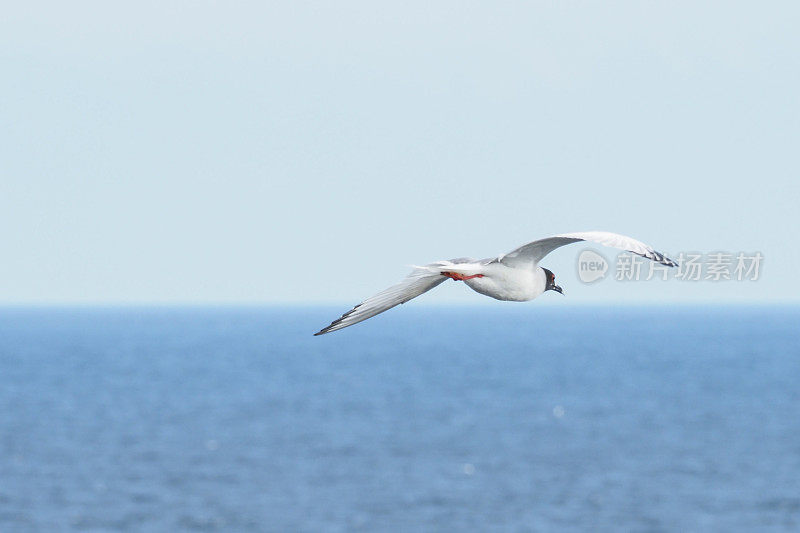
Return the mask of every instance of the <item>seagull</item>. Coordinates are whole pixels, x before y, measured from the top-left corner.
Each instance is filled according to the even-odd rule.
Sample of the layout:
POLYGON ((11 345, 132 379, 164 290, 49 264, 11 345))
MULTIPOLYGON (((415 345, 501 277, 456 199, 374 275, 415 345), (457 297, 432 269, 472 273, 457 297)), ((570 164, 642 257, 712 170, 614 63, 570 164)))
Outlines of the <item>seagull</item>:
POLYGON ((561 234, 530 242, 500 256, 481 260, 462 258, 436 262, 422 266, 413 266, 414 270, 400 282, 360 303, 314 335, 326 334, 358 323, 406 302, 432 289, 447 280, 462 281, 473 290, 481 294, 503 301, 530 301, 549 290, 563 294, 562 288, 556 284, 554 273, 538 264, 548 254, 558 248, 575 242, 586 241, 624 250, 672 268, 678 264, 651 247, 630 237, 609 232, 590 231, 561 234))

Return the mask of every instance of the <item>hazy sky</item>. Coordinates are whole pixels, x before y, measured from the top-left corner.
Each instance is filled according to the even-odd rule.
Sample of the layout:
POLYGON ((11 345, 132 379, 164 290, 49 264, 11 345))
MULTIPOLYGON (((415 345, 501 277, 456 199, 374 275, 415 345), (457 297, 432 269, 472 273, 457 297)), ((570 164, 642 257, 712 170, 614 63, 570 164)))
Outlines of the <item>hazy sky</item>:
MULTIPOLYGON (((579 283, 574 268, 581 244, 561 249, 546 260, 568 295, 546 294, 547 305, 570 303, 797 301, 800 144, 800 9, 796 2, 633 2, 597 3, 554 2, 293 2, 262 2, 15 2, 5 6, 0 28, 3 80, 0 84, 0 303, 79 302, 355 302, 404 276, 409 264, 461 256, 490 257, 536 238, 559 232, 601 229, 633 235, 666 252, 760 251, 764 256, 762 278, 756 282, 579 283)), ((425 302, 490 301, 450 282, 423 298, 425 302)), ((611 260, 617 253, 597 248, 611 260)))

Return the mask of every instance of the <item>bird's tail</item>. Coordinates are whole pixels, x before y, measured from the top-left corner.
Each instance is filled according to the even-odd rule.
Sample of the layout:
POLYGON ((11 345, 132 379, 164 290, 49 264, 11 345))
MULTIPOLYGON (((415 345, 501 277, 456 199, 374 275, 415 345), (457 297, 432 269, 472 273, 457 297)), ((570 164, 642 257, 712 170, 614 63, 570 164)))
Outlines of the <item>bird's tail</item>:
POLYGON ((483 269, 481 264, 471 259, 461 258, 447 261, 439 261, 422 266, 415 265, 411 265, 416 271, 423 272, 428 272, 445 273, 445 272, 461 274, 467 276, 473 275, 481 273, 483 269))

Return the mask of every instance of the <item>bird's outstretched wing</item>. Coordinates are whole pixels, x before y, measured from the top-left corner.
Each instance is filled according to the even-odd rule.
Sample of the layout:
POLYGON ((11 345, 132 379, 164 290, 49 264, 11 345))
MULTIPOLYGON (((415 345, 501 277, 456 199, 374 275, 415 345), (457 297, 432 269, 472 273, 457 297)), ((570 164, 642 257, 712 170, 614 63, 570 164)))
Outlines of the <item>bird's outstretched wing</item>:
POLYGON ((497 258, 498 262, 514 267, 518 267, 528 264, 536 264, 549 253, 562 246, 576 242, 583 241, 595 242, 609 247, 621 249, 641 256, 667 266, 677 266, 677 263, 651 247, 635 239, 622 235, 608 232, 596 231, 561 234, 531 242, 497 258))
POLYGON ((449 278, 441 275, 442 270, 441 266, 451 262, 444 261, 421 267, 417 267, 405 278, 400 282, 365 300, 321 330, 314 335, 320 335, 344 328, 365 320, 414 298, 435 287, 449 278))

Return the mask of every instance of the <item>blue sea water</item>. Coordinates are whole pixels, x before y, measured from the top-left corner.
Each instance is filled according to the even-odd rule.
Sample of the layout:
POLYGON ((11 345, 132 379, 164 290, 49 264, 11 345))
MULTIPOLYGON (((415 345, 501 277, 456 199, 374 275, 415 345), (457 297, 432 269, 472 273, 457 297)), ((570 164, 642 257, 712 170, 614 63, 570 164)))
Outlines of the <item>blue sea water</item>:
POLYGON ((509 304, 474 308, 405 306, 348 329, 319 337, 310 335, 345 310, 337 308, 68 308, 0 310, 0 531, 800 531, 800 311, 796 308, 559 308, 509 304))

